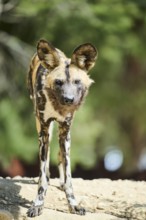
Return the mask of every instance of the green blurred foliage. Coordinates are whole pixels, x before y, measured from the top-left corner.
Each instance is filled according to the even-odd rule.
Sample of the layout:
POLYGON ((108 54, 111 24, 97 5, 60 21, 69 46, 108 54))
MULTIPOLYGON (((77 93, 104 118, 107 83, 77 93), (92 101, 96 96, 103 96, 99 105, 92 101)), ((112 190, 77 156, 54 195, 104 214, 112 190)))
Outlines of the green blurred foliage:
MULTIPOLYGON (((38 152, 37 139, 35 128, 35 122, 33 114, 33 107, 28 95, 26 88, 26 73, 28 69, 30 59, 35 50, 35 46, 39 38, 45 38, 70 56, 73 50, 76 46, 85 42, 90 42, 96 45, 99 55, 96 66, 91 73, 95 83, 90 90, 86 103, 76 114, 72 128, 72 163, 73 169, 77 164, 81 164, 87 168, 95 165, 99 158, 103 156, 111 146, 115 146, 122 150, 124 154, 124 169, 136 169, 138 160, 143 148, 146 147, 146 140, 145 136, 146 130, 146 70, 145 57, 146 46, 145 42, 146 34, 146 4, 144 0, 135 1, 133 0, 71 0, 67 1, 63 0, 18 0, 6 0, 0 3, 0 96, 1 100, 0 107, 0 135, 1 139, 0 146, 1 155, 0 160, 2 165, 7 164, 12 158, 17 157, 33 163, 38 152)), ((58 149, 57 136, 55 133, 51 147, 51 163, 57 163, 57 155, 58 149)))

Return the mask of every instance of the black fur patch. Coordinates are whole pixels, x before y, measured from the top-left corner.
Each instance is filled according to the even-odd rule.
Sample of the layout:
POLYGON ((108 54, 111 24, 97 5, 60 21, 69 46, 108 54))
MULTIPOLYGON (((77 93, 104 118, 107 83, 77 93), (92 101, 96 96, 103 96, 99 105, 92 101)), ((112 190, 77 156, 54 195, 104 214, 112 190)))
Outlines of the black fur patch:
POLYGON ((37 100, 37 104, 38 108, 40 111, 44 111, 45 110, 46 98, 43 92, 44 91, 39 91, 39 93, 38 93, 36 98, 37 100))
POLYGON ((52 117, 50 118, 46 121, 47 126, 49 126, 52 121, 56 120, 57 119, 52 117))
POLYGON ((66 63, 65 69, 65 73, 67 81, 69 81, 70 77, 69 68, 69 64, 66 60, 65 65, 66 63))
POLYGON ((43 193, 44 192, 44 188, 42 186, 38 189, 38 193, 39 195, 43 193))
POLYGON ((39 176, 40 177, 42 177, 42 171, 40 169, 39 176))
POLYGON ((34 94, 32 82, 32 69, 30 66, 30 69, 28 73, 27 80, 27 84, 28 90, 30 95, 33 96, 34 94))
POLYGON ((37 71, 36 78, 37 82, 36 83, 36 90, 38 91, 42 90, 42 76, 44 72, 45 68, 41 65, 40 65, 37 71))
POLYGON ((46 145, 44 144, 41 148, 41 160, 44 161, 46 160, 46 154, 47 156, 46 149, 46 145))
POLYGON ((49 182, 49 178, 50 177, 46 176, 47 182, 49 182))

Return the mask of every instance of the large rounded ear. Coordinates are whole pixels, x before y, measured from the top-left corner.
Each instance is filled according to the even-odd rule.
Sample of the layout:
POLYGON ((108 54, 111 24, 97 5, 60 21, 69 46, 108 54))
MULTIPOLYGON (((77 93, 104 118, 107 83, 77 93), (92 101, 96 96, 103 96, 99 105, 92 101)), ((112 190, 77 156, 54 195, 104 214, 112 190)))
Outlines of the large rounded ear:
POLYGON ((57 51, 50 43, 49 44, 46 40, 42 39, 38 42, 37 49, 37 53, 39 58, 45 66, 46 67, 50 69, 53 69, 59 65, 59 56, 57 51))
POLYGON ((73 64, 86 71, 88 71, 94 66, 96 58, 97 58, 97 51, 95 47, 91 44, 90 43, 86 43, 84 44, 83 44, 77 47, 74 51, 72 55, 71 62, 71 64, 73 64))

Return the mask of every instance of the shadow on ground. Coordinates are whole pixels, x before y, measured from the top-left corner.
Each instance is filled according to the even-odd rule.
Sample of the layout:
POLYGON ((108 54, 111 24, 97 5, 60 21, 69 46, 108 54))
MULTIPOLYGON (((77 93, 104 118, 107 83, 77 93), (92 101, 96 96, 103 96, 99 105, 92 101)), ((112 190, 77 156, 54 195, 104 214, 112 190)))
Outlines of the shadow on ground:
MULTIPOLYGON (((0 210, 5 210, 10 212, 13 216, 15 220, 17 220, 19 219, 20 209, 21 207, 28 208, 30 205, 30 201, 26 200, 26 199, 21 197, 20 194, 21 187, 19 184, 19 182, 21 182, 29 184, 29 181, 23 181, 7 179, 0 179, 0 210)), ((31 184, 33 183, 31 182, 30 182, 31 184)))

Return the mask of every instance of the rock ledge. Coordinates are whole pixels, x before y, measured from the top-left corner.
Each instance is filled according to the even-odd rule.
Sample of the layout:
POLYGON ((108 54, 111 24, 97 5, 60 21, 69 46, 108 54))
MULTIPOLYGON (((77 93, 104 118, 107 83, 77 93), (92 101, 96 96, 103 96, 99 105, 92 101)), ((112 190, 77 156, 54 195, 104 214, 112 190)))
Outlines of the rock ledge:
MULTIPOLYGON (((87 212, 86 216, 82 217, 83 216, 74 215, 69 213, 65 196, 64 192, 59 189, 59 179, 51 179, 50 184, 48 188, 47 195, 45 201, 45 206, 43 214, 40 216, 34 218, 37 220, 42 220, 46 219, 51 220, 98 220, 122 220, 126 219, 135 220, 146 220, 146 183, 143 181, 136 181, 122 180, 112 181, 108 179, 89 180, 77 179, 73 179, 73 185, 76 198, 79 204, 80 204, 86 208, 87 212)), ((26 211, 30 206, 31 202, 35 197, 37 189, 37 184, 38 178, 22 178, 18 176, 12 179, 8 178, 4 179, 0 177, 0 220, 28 220, 33 219, 26 216, 26 211)))

